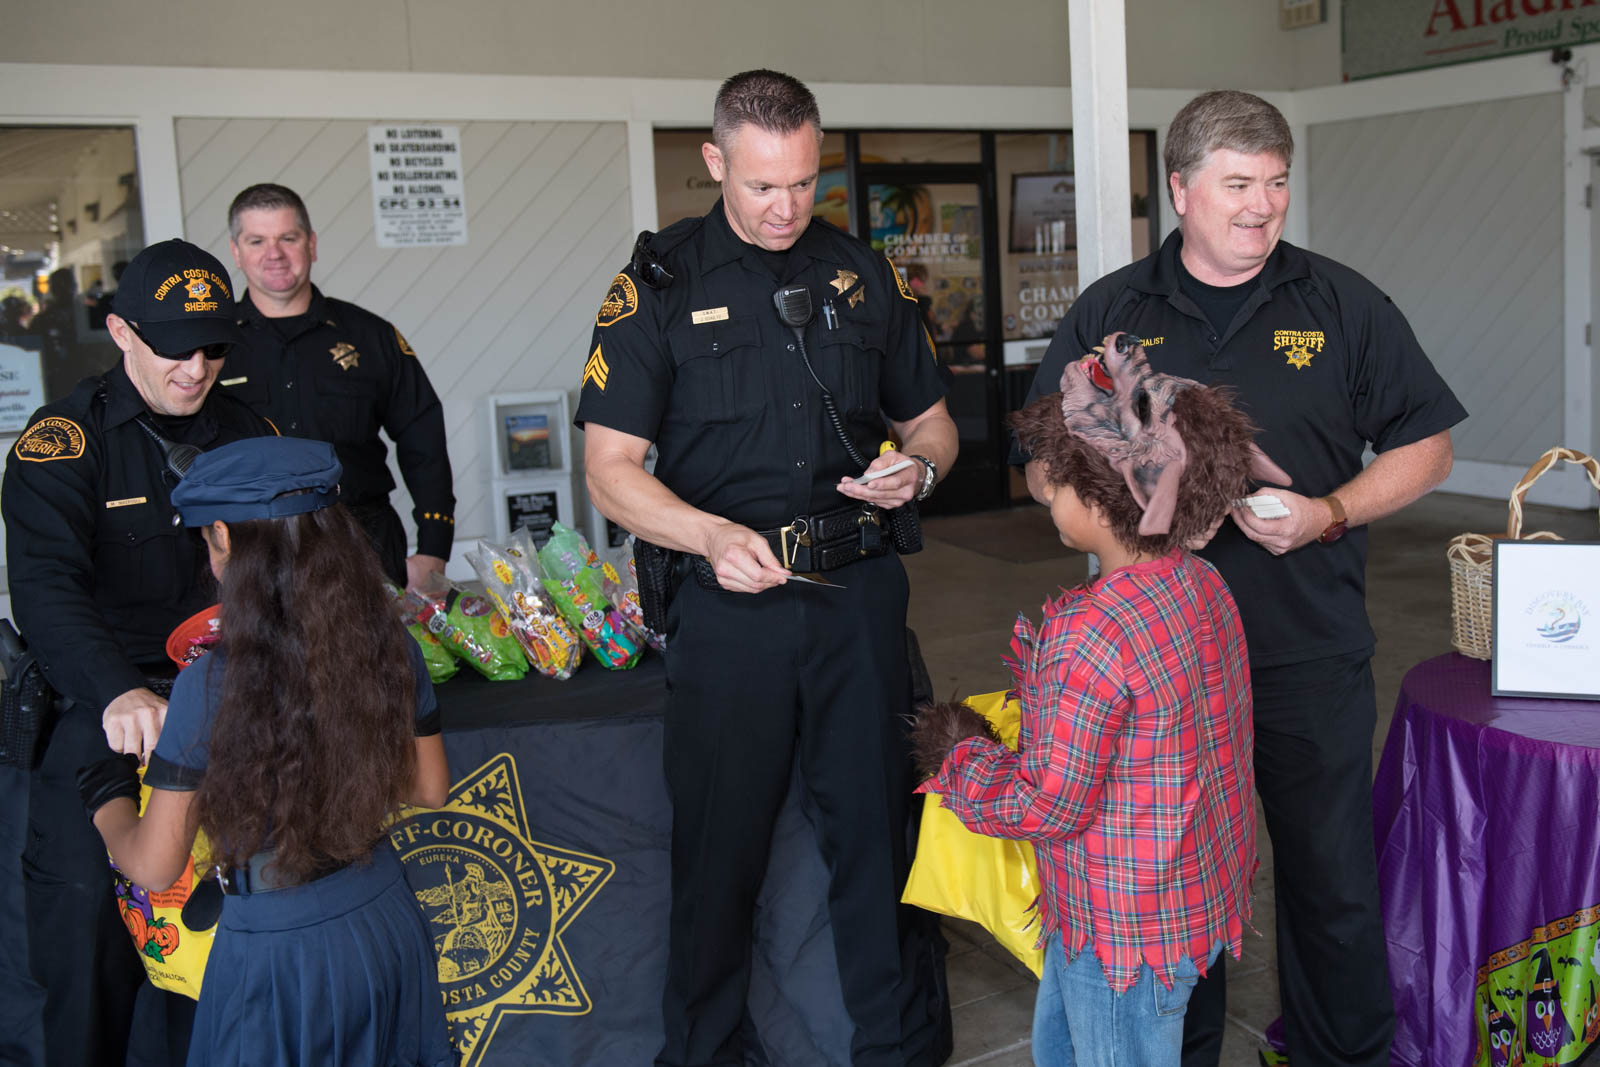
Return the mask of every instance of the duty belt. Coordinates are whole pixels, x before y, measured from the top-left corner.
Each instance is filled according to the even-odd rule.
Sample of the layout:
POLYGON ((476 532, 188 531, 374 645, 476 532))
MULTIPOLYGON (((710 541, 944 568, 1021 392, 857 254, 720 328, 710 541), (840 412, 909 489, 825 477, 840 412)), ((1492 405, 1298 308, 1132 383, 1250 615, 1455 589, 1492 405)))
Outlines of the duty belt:
POLYGON ((823 572, 837 569, 860 560, 884 555, 890 547, 882 511, 872 504, 857 504, 831 511, 798 517, 779 529, 759 531, 784 567, 796 572, 823 572))
MULTIPOLYGON (((908 548, 898 548, 892 537, 893 516, 874 505, 856 504, 831 511, 796 518, 778 529, 757 531, 767 542, 782 565, 799 574, 833 571, 864 559, 884 556, 893 546, 900 551, 917 551, 921 541, 908 548)), ((681 578, 692 572, 698 585, 709 590, 722 589, 712 564, 705 556, 677 554, 676 573, 681 578)), ((641 603, 645 601, 646 580, 641 577, 641 603)), ((665 623, 663 602, 660 615, 653 616, 665 623)))

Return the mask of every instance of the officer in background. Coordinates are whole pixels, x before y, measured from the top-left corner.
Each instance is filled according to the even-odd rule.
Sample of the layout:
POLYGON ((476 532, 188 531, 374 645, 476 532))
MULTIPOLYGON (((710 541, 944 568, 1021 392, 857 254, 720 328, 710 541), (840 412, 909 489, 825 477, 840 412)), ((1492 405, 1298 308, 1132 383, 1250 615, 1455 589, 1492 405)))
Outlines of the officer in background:
MULTIPOLYGON (((42 729, 28 797, 28 840, 23 855, 28 964, 42 990, 45 1057, 48 1064, 122 1064, 126 1055, 135 995, 145 975, 113 899, 107 851, 81 809, 76 770, 120 752, 146 758, 158 740, 174 668, 165 651, 165 639, 180 622, 217 600, 205 546, 195 532, 182 526, 168 496, 194 452, 272 431, 243 404, 212 392, 225 356, 239 337, 228 273, 215 257, 180 239, 145 248, 128 266, 105 324, 124 357, 102 376, 83 380, 69 396, 38 409, 10 452, 0 493, 13 610, 20 629, 60 699, 42 729)), ((149 989, 155 1030, 160 1030, 161 998, 183 999, 149 989)))
POLYGON ((430 572, 443 571, 450 554, 454 531, 452 479, 441 404, 413 350, 393 324, 353 304, 326 297, 309 280, 318 242, 303 201, 295 192, 281 185, 257 184, 238 193, 229 209, 230 250, 249 287, 238 305, 244 340, 231 356, 222 387, 267 418, 284 434, 332 442, 343 468, 342 499, 367 530, 389 577, 399 585, 414 585, 430 572), (405 530, 388 497, 395 485, 380 429, 394 442, 400 471, 413 498, 418 552, 407 558, 405 530))
MULTIPOLYGON (((1430 363, 1402 313, 1377 286, 1342 264, 1282 241, 1294 144, 1288 123, 1272 104, 1248 93, 1225 90, 1198 95, 1172 119, 1163 151, 1169 195, 1181 223, 1154 253, 1091 284, 1065 316, 1037 372, 1027 400, 1058 390, 1063 368, 1117 329, 1142 337, 1152 369, 1232 389, 1259 428, 1258 442, 1293 478, 1292 488, 1266 487, 1288 513, 1271 519, 1239 506, 1202 553, 1220 571, 1239 606, 1252 675, 1256 783, 1273 849, 1279 986, 1292 1062, 1298 1067, 1388 1065, 1393 1024, 1373 838, 1371 750, 1377 713, 1371 659, 1376 641, 1365 608, 1366 524, 1399 510, 1442 482, 1453 462, 1450 428, 1467 414, 1430 363), (1377 457, 1362 465, 1368 444, 1377 457)), ((1185 1015, 1184 1067, 1214 1067, 1220 1055, 1225 1007, 1224 958, 1197 983, 1185 1015)), ((1030 462, 1027 477, 1037 499, 1042 473, 1030 462)))
POLYGON ((890 509, 927 495, 956 457, 957 437, 915 298, 889 262, 860 241, 812 216, 822 133, 815 99, 803 83, 760 69, 729 78, 715 99, 714 140, 702 153, 723 197, 704 218, 687 219, 654 236, 614 280, 597 317, 576 420, 586 430, 587 487, 601 512, 645 540, 699 560, 699 579, 685 561, 669 612, 664 766, 673 808, 671 919, 662 1065, 743 1064, 753 911, 774 824, 797 758, 817 814, 820 843, 832 873, 831 920, 856 1065, 930 1062, 933 1021, 902 1010, 914 995, 914 977, 901 967, 896 905, 906 876, 905 821, 910 786, 901 719, 909 710, 905 572, 863 503, 890 509), (842 526, 860 542, 836 559, 816 550, 842 526), (908 459, 905 470, 859 485, 851 478, 908 459), (886 416, 900 447, 876 456, 886 416), (773 296, 791 286, 788 322, 781 321, 773 296), (801 571, 821 572, 831 589, 794 580, 801 571), (652 442, 659 451, 654 476, 643 465, 652 442))

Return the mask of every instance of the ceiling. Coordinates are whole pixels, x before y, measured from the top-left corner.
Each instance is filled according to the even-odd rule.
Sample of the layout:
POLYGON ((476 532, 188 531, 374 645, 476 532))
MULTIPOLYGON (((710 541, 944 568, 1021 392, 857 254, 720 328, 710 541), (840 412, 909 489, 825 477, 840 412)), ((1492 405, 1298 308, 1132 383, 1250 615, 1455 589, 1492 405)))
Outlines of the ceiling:
POLYGON ((132 137, 132 129, 95 127, 0 127, 0 245, 30 253, 43 253, 58 236, 59 224, 55 203, 66 181, 81 170, 85 158, 107 139, 132 137))

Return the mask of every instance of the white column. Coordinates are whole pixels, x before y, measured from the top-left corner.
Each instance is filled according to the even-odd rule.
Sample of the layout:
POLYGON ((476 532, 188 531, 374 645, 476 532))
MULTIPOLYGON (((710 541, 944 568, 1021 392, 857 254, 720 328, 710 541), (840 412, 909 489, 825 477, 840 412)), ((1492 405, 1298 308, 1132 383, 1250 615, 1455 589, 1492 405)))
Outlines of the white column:
POLYGON ((1079 291, 1098 278, 1131 261, 1132 252, 1125 16, 1123 0, 1069 0, 1069 27, 1072 92, 1072 122, 1077 201, 1077 240, 1079 291))

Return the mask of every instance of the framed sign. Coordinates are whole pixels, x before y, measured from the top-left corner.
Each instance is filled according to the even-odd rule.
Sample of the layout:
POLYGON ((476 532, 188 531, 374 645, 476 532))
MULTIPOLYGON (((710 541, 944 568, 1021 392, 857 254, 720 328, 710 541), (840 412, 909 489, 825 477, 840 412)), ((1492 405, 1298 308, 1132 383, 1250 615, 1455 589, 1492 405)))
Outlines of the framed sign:
POLYGON ((1076 248, 1075 175, 1070 172, 1013 174, 1009 246, 1012 254, 1058 254, 1076 248))
POLYGON ((1494 547, 1492 694, 1498 696, 1526 696, 1600 700, 1600 565, 1600 542, 1496 541, 1494 547))
POLYGON ((572 497, 570 481, 561 478, 496 481, 494 488, 499 504, 495 532, 502 540, 520 526, 527 526, 536 545, 542 546, 551 534, 552 525, 558 521, 569 527, 574 525, 572 497))

